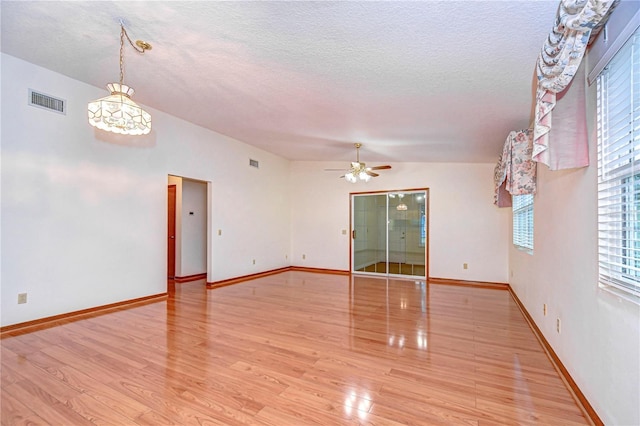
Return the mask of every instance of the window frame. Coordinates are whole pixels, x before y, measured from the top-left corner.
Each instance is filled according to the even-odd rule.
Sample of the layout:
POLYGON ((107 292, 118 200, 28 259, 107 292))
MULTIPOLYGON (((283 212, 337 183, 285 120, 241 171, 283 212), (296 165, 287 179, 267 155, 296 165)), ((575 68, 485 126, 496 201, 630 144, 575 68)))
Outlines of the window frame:
POLYGON ((598 286, 640 304, 640 28, 633 33, 598 76, 596 82, 597 192, 598 286))
POLYGON ((525 194, 523 195, 512 195, 512 239, 513 245, 518 249, 533 255, 534 247, 534 194, 525 194))

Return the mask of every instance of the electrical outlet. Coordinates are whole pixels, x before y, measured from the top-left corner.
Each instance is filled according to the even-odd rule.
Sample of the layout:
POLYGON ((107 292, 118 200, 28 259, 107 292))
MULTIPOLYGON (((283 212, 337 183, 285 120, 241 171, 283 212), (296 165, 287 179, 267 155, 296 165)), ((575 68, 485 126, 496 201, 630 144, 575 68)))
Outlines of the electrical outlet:
POLYGON ((463 263, 463 269, 466 269, 464 270, 468 269, 468 264, 467 263, 463 263))
POLYGON ((344 229, 341 231, 342 235, 346 235, 347 234, 347 230, 345 229, 344 229))
POLYGON ((543 304, 543 313, 545 317, 547 314, 547 304, 545 304, 547 303, 543 304))
POLYGON ((561 322, 560 318, 557 318, 557 322, 556 327, 558 335, 561 331, 561 322))
POLYGON ((18 304, 26 304, 27 302, 27 293, 22 293, 18 294, 18 304))
POLYGON ((220 229, 218 229, 218 236, 221 236, 222 234, 222 230, 220 229))

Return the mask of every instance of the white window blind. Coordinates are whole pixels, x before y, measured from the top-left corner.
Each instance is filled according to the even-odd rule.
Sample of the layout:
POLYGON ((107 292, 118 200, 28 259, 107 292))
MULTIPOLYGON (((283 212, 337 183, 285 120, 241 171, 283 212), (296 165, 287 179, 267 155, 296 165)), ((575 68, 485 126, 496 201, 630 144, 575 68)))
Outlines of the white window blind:
POLYGON ((614 287, 634 296, 640 296, 640 33, 637 29, 634 34, 613 58, 597 79, 597 116, 598 156, 598 236, 599 258, 599 280, 601 285, 614 287))
POLYGON ((513 244, 517 247, 532 251, 533 251, 533 194, 528 194, 526 195, 518 195, 512 196, 513 222, 513 244))

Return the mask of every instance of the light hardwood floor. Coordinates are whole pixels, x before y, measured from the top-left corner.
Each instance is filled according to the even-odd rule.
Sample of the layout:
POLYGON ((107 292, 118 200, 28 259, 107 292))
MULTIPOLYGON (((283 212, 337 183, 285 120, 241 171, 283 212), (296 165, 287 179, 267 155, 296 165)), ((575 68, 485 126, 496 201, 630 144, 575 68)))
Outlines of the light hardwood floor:
POLYGON ((508 424, 589 425, 507 291, 365 277, 353 277, 292 271, 208 291, 203 281, 177 284, 168 300, 94 317, 1 340, 1 420, 3 425, 32 424, 75 425, 106 424, 304 425, 308 424, 435 425, 485 425, 508 424))

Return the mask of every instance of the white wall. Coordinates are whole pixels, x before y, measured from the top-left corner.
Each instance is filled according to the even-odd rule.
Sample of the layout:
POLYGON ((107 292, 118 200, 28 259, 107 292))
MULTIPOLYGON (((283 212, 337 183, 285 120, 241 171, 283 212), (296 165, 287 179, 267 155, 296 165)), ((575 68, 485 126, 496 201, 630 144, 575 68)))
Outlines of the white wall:
POLYGON ((166 200, 167 174, 186 176, 211 183, 211 204, 208 208, 213 230, 222 229, 222 235, 207 236, 210 241, 211 270, 207 280, 215 281, 289 265, 281 253, 288 253, 290 241, 290 211, 288 191, 289 161, 152 109, 154 131, 148 136, 131 138, 99 131, 87 124, 86 102, 106 95, 105 90, 93 87, 2 53, 2 139, 1 179, 2 193, 1 326, 166 292, 166 200), (68 113, 61 115, 27 105, 28 87, 68 100, 68 113), (28 292, 28 304, 17 305, 17 293, 28 292), (248 167, 249 158, 260 159, 260 169, 248 167))
POLYGON ((291 165, 292 231, 292 264, 301 266, 345 270, 349 270, 349 234, 343 235, 341 230, 349 230, 349 193, 420 188, 429 188, 429 275, 433 277, 493 282, 508 282, 508 247, 510 210, 499 209, 493 205, 493 164, 396 163, 391 170, 382 171, 381 176, 366 183, 360 182, 353 184, 339 178, 339 172, 327 172, 323 169, 345 167, 345 163, 327 162, 303 162, 293 161, 291 165), (469 269, 463 270, 463 263, 468 263, 469 269))
POLYGON ((597 178, 596 145, 594 131, 595 85, 588 89, 587 114, 589 127, 590 166, 586 168, 552 172, 544 165, 538 165, 538 191, 534 199, 534 254, 530 255, 511 247, 510 252, 511 286, 581 390, 604 422, 611 425, 640 425, 640 307, 630 302, 598 288, 597 225, 597 178), (556 332, 556 321, 559 317, 561 321, 561 333, 556 332), (546 302, 549 314, 543 316, 543 306, 546 302))

